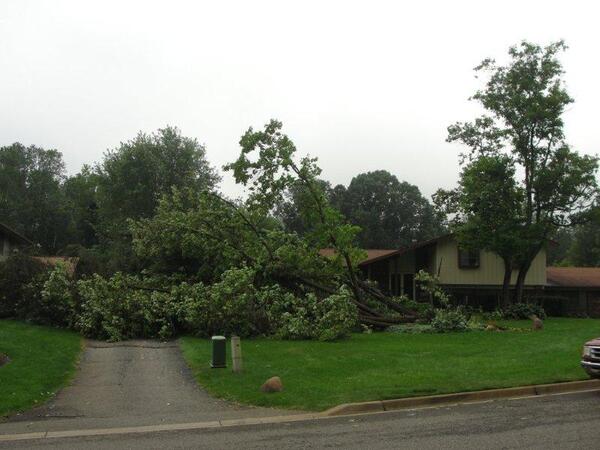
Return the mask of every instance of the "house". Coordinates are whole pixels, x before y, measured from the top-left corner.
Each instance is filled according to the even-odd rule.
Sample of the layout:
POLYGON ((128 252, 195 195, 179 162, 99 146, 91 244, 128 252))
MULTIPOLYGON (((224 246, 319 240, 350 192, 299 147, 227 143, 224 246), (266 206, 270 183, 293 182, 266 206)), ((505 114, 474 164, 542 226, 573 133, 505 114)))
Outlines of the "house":
POLYGON ((547 285, 544 297, 544 307, 549 314, 557 316, 590 317, 600 318, 600 268, 594 267, 547 267, 547 285))
MULTIPOLYGON (((381 290, 392 295, 399 295, 403 294, 412 299, 421 299, 423 295, 415 281, 415 275, 422 269, 438 277, 441 286, 453 295, 455 299, 466 304, 492 309, 498 307, 504 275, 504 264, 501 258, 495 253, 483 250, 479 251, 468 251, 460 249, 456 238, 451 233, 430 240, 417 243, 402 249, 380 250, 366 250, 367 258, 359 263, 359 267, 366 278, 377 283, 381 290)), ((542 249, 535 258, 525 280, 525 289, 531 293, 543 290, 546 285, 546 250, 542 249)), ((518 272, 514 270, 511 283, 514 287, 518 272)))
POLYGON ((21 247, 29 246, 34 244, 30 240, 23 236, 18 233, 7 226, 0 222, 0 261, 6 260, 14 249, 21 247))

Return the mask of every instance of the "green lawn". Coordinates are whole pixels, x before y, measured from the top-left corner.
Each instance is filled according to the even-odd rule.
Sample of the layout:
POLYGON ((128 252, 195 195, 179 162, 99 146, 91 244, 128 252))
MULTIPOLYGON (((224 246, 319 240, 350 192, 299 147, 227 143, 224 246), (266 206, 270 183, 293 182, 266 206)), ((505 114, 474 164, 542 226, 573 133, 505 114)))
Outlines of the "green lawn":
POLYGON ((81 348, 81 339, 76 333, 52 328, 31 325, 13 321, 0 320, 0 352, 8 355, 11 361, 0 368, 0 417, 12 412, 20 411, 41 403, 48 399, 60 388, 65 385, 74 373, 81 348))
MULTIPOLYGON (((210 341, 186 336, 180 340, 182 350, 199 383, 216 396, 241 403, 306 410, 321 410, 343 403, 536 384, 585 379, 586 375, 578 364, 583 342, 600 335, 600 319, 546 319, 544 331, 476 332, 441 334, 395 334, 389 333, 357 334, 346 340, 336 342, 286 341, 263 339, 249 339, 241 341, 245 369, 242 374, 233 374, 230 369, 213 369, 209 368, 210 352, 210 341), (277 374, 282 378, 285 390, 281 393, 264 394, 258 389, 266 379, 277 374)), ((530 321, 517 322, 504 322, 512 327, 530 327, 530 321)))

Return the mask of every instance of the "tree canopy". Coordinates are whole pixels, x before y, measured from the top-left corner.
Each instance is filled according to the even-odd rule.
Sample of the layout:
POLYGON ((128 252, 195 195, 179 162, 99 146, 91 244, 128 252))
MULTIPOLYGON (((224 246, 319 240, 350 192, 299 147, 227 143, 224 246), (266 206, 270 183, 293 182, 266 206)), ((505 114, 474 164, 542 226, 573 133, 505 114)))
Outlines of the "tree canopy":
POLYGON ((405 182, 400 182, 397 177, 384 170, 380 170, 360 174, 354 177, 341 197, 341 210, 350 222, 360 227, 361 231, 357 237, 362 248, 398 248, 409 245, 414 242, 426 240, 440 235, 443 231, 441 220, 431 204, 420 192, 418 187, 405 182))
POLYGON ((19 143, 0 148, 0 220, 41 245, 44 251, 54 253, 68 242, 68 230, 69 218, 61 188, 65 175, 65 165, 61 153, 53 149, 48 150, 34 146, 27 147, 19 143))
MULTIPOLYGON (((472 98, 482 106, 487 113, 471 122, 460 122, 448 127, 448 141, 464 143, 469 149, 466 160, 502 155, 506 158, 506 163, 514 166, 514 177, 518 176, 517 187, 524 193, 516 212, 521 215, 519 236, 520 248, 518 258, 517 299, 521 300, 525 277, 533 259, 558 228, 572 226, 586 221, 586 215, 597 199, 597 183, 595 178, 598 162, 596 157, 580 155, 569 147, 565 140, 562 115, 566 107, 573 101, 566 91, 562 80, 563 70, 557 55, 567 47, 560 41, 544 47, 526 42, 510 48, 508 64, 499 65, 492 59, 486 59, 475 69, 477 73, 487 77, 483 88, 477 91, 472 98)), ((499 192, 494 203, 503 202, 499 192)))

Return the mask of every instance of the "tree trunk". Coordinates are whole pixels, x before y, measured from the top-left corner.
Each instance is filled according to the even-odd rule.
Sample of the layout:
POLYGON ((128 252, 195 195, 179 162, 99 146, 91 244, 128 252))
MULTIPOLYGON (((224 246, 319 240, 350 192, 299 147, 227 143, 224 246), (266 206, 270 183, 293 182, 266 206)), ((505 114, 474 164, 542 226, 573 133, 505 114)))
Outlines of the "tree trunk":
POLYGON ((526 276, 531 265, 532 260, 530 257, 527 261, 520 266, 516 282, 516 294, 515 303, 523 303, 524 285, 526 276))
POLYGON ((505 268, 504 273, 501 301, 501 308, 505 308, 509 305, 510 301, 510 283, 512 275, 512 263, 508 260, 504 259, 504 264, 505 268))

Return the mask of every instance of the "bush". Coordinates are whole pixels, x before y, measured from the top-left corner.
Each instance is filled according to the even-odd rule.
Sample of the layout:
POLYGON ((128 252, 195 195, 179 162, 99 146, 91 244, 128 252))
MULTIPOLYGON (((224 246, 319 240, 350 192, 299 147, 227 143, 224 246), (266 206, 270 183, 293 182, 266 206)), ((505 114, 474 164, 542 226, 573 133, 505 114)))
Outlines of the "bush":
POLYGON ((31 293, 26 289, 27 285, 43 274, 47 272, 47 267, 40 262, 24 254, 15 254, 2 263, 0 263, 0 318, 11 317, 22 318, 17 310, 22 308, 28 302, 28 297, 31 293))
POLYGON ((74 286, 65 266, 60 263, 50 269, 35 276, 33 280, 24 287, 24 297, 22 301, 17 307, 17 316, 24 319, 40 324, 67 327, 71 327, 74 323, 76 312, 74 286))
POLYGON ((514 303, 503 309, 502 314, 504 319, 520 320, 529 319, 533 314, 541 319, 546 319, 546 314, 543 308, 539 305, 532 303, 514 303))
POLYGON ((441 333, 457 331, 469 331, 468 319, 461 308, 449 308, 447 309, 437 309, 431 324, 432 329, 436 332, 441 333))

